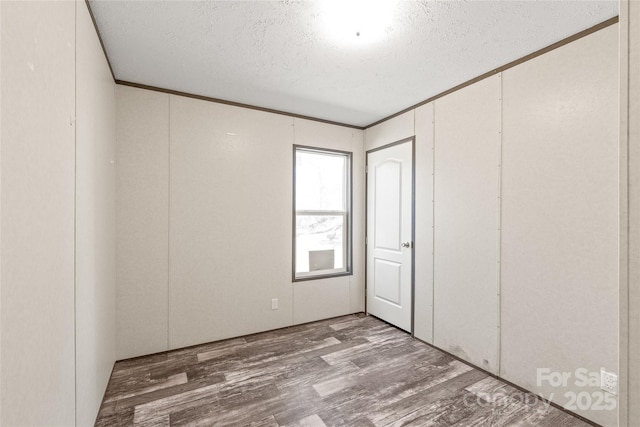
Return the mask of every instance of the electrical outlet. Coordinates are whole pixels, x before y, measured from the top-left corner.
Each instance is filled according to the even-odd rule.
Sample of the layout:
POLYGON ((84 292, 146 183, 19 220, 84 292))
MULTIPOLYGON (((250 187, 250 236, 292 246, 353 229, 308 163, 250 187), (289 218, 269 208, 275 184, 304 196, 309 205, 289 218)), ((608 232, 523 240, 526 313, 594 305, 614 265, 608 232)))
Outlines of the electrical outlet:
POLYGON ((271 306, 272 310, 277 310, 278 308, 278 300, 279 299, 275 298, 271 300, 271 306))
POLYGON ((609 372, 607 372, 603 369, 601 369, 601 383, 600 388, 605 391, 612 394, 617 395, 618 385, 618 379, 617 375, 609 372))

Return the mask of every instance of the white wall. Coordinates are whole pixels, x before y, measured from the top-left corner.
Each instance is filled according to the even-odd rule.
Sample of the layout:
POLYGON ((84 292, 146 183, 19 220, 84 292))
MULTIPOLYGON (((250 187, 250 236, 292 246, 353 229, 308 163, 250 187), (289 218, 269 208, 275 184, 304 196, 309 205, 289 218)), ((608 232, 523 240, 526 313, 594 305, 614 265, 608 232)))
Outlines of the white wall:
POLYGON ((363 241, 363 173, 362 131, 129 87, 117 87, 118 117, 118 358, 124 358, 251 333, 363 310, 363 265, 361 245, 363 241), (354 276, 291 283, 292 237, 292 164, 294 143, 340 149, 354 152, 354 276), (279 310, 271 310, 271 298, 279 298, 279 310))
MULTIPOLYGON (((416 152, 416 225, 435 223, 434 232, 416 235, 415 336, 433 344, 560 404, 566 404, 565 391, 593 393, 599 389, 574 386, 550 389, 536 385, 536 367, 573 372, 580 367, 599 374, 600 366, 617 373, 618 339, 618 153, 617 24, 434 101, 365 130, 365 145, 368 150, 415 134, 417 142, 434 132, 435 157, 416 152), (418 254, 418 249, 435 243, 435 255, 418 254), (435 188, 434 216, 426 206, 433 194, 435 188)), ((607 426, 616 424, 616 411, 575 411, 607 426)))
MULTIPOLYGON (((537 383, 536 371, 539 367, 561 372, 573 372, 580 367, 599 374, 601 368, 618 373, 618 291, 618 25, 612 26, 520 65, 503 73, 503 107, 502 276, 502 333, 501 376, 545 396, 555 394, 554 400, 561 404, 566 402, 565 392, 598 391, 600 387, 578 388, 570 380, 567 387, 551 387, 547 382, 537 383)), ((615 411, 577 411, 606 426, 616 423, 615 411)))
POLYGON ((621 266, 620 307, 620 367, 621 371, 620 426, 640 426, 640 194, 637 190, 640 186, 640 1, 620 1, 621 68, 620 73, 621 116, 620 121, 620 158, 621 218, 620 231, 621 266))
POLYGON ((415 280, 414 301, 414 336, 428 343, 433 343, 433 285, 434 213, 434 146, 435 138, 434 115, 434 104, 430 103, 415 109, 415 169, 415 237, 414 248, 416 263, 414 267, 415 280))
POLYGON ((1 356, 0 379, 2 399, 0 425, 7 426, 92 425, 115 359, 114 200, 114 170, 111 164, 115 142, 114 84, 84 2, 1 2, 1 124, 1 268, 1 356))
POLYGON ((115 221, 116 217, 115 192, 115 85, 87 8, 85 2, 76 2, 76 21, 76 230, 76 422, 79 427, 93 425, 115 361, 116 341, 115 272, 115 221))
MULTIPOLYGON (((2 217, 2 162, 1 150, 2 132, 2 68, 1 64, 2 62, 2 8, 0 5, 0 220, 2 217)), ((2 301, 1 297, 2 293, 2 264, 0 260, 0 382, 1 384, 2 364, 2 321, 1 323, 2 315, 2 301)), ((2 388, 0 383, 0 423, 2 419, 2 388)), ((2 228, 0 223, 0 256, 1 258, 2 238, 2 228)))
MULTIPOLYGON (((629 398, 629 425, 640 423, 640 282, 638 274, 640 269, 640 239, 638 235, 640 214, 638 191, 634 191, 634 204, 633 225, 635 223, 633 252, 628 254, 633 258, 634 282, 629 303, 631 304, 629 313, 632 326, 629 347, 631 357, 630 364, 630 374, 631 384, 629 398)), ((634 174, 634 189, 638 188, 640 173, 638 166, 640 158, 640 16, 640 3, 629 1, 629 97, 630 103, 628 108, 629 126, 629 146, 633 147, 635 167, 634 174)))
POLYGON ((495 75, 435 101, 435 123, 434 272, 434 344, 439 347, 494 374, 498 372, 498 296, 500 205, 500 179, 501 75, 495 75))
POLYGON ((294 131, 290 117, 170 95, 170 110, 169 269, 169 349, 286 326, 292 324, 291 243, 291 195, 292 147, 294 131), (279 310, 271 310, 271 298, 279 298, 279 310))
POLYGON ((365 149, 368 151, 413 136, 415 132, 414 123, 415 111, 409 111, 373 127, 367 128, 364 132, 365 149))
POLYGON ((168 250, 169 152, 169 99, 167 95, 148 91, 142 91, 116 86, 117 140, 116 159, 117 181, 117 263, 117 359, 167 350, 168 346, 168 250))
POLYGON ((2 391, 2 425, 73 425, 75 416, 74 351, 74 205, 75 159, 73 118, 75 113, 75 2, 2 2, 2 133, 1 138, 2 179, 2 245, 1 249, 2 295, 2 369, 0 376, 2 391))

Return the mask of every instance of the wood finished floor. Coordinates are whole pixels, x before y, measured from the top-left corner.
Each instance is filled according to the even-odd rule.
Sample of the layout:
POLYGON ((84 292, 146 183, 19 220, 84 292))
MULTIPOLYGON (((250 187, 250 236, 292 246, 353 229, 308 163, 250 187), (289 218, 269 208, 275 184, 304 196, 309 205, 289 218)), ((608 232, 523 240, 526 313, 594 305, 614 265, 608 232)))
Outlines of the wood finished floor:
POLYGON ((95 426, 266 426, 542 426, 575 427, 587 424, 441 352, 374 318, 361 314, 347 316, 141 358, 117 362, 107 388, 104 401, 95 426))

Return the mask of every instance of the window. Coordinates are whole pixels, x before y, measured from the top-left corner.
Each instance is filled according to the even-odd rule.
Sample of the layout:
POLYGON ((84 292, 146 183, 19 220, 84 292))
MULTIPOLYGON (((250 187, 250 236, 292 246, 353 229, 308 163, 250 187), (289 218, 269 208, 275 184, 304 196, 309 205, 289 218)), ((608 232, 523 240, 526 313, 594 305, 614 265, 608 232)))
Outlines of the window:
POLYGON ((298 146, 294 146, 294 222, 293 227, 294 231, 293 248, 294 281, 351 274, 351 153, 338 151, 298 146))

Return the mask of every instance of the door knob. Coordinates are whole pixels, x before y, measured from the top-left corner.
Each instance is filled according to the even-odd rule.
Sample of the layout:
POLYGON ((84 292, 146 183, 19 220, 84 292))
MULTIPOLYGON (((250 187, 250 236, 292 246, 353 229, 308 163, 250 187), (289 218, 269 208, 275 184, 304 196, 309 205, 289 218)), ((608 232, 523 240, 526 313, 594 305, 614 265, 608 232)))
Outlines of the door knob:
POLYGON ((405 248, 409 248, 411 247, 411 243, 409 242, 404 242, 400 245, 405 248))

